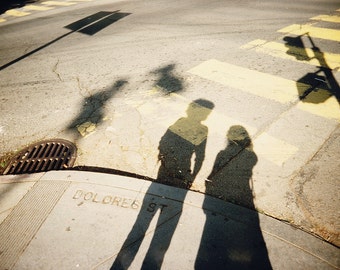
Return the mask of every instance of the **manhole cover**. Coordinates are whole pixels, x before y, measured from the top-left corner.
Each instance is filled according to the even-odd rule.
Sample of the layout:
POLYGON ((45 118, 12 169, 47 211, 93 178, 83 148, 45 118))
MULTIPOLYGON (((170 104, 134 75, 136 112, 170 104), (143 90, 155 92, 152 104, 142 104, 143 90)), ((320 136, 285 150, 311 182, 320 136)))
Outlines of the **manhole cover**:
POLYGON ((66 169, 72 167, 74 163, 76 158, 76 154, 77 150, 75 145, 68 141, 60 139, 54 139, 52 140, 47 140, 38 142, 27 147, 15 155, 10 161, 3 173, 4 175, 11 174, 20 174, 41 172, 45 171, 66 169))

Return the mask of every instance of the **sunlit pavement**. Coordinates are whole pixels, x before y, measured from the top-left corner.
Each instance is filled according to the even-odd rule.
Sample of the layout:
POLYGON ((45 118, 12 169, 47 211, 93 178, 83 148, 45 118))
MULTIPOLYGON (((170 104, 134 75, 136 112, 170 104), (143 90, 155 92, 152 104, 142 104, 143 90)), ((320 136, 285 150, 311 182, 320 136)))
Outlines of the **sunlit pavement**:
POLYGON ((145 269, 206 269, 210 266, 214 269, 309 269, 336 269, 339 264, 337 248, 311 235, 296 229, 287 224, 251 210, 205 195, 139 179, 100 173, 65 171, 16 176, 1 176, 4 199, 1 205, 2 211, 0 229, 1 251, 1 269, 128 269, 140 269, 142 264, 145 269), (12 209, 3 211, 5 207, 12 209))
MULTIPOLYGON (((131 1, 106 1, 51 1, 35 3, 36 9, 25 5, 15 11, 30 13, 19 18, 15 12, 5 12, 0 19, 1 42, 0 47, 0 120, 0 155, 20 149, 26 145, 43 139, 62 138, 75 143, 78 149, 75 167, 91 170, 115 172, 192 190, 206 193, 225 201, 256 210, 267 220, 269 216, 293 225, 303 235, 307 232, 339 247, 339 138, 339 79, 340 55, 339 6, 336 2, 321 6, 316 1, 308 2, 308 9, 304 1, 289 3, 252 3, 189 1, 178 3, 131 1)), ((262 232, 267 246, 270 260, 277 269, 286 268, 274 262, 272 241, 262 232)), ((339 262, 330 260, 327 252, 321 256, 329 267, 339 267, 339 262)), ((22 183, 17 179, 10 189, 25 198, 19 187, 22 183)), ((10 213, 14 205, 8 207, 1 195, 2 214, 10 213)), ((199 245, 195 245, 195 250, 191 250, 191 261, 197 255, 199 245)), ((289 230, 283 239, 288 239, 293 231, 287 224, 289 230)), ((117 253, 116 247, 112 247, 109 257, 117 253)), ((272 234, 282 237, 274 228, 272 234)), ((8 184, 4 184, 2 190, 7 191, 8 184)))

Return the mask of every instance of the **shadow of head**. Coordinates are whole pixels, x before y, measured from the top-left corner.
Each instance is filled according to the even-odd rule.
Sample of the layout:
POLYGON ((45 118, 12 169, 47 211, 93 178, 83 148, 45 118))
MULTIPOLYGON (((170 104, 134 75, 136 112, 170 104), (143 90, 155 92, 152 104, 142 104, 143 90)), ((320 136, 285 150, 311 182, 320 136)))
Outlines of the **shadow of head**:
POLYGON ((227 139, 229 143, 233 143, 238 145, 244 148, 248 147, 252 145, 251 139, 246 129, 242 126, 238 125, 235 125, 230 127, 227 133, 227 139))
POLYGON ((214 104, 210 101, 205 99, 198 99, 189 104, 189 105, 186 111, 188 118, 189 118, 194 121, 200 122, 206 120, 206 119, 213 109, 214 108, 214 104))

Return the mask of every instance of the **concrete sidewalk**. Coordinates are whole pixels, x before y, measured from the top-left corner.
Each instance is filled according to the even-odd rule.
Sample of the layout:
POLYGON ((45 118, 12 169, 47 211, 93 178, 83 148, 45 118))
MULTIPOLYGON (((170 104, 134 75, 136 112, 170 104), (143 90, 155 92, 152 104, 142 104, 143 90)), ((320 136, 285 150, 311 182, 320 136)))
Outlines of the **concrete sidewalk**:
POLYGON ((305 232, 277 220, 248 209, 199 193, 152 182, 123 176, 89 172, 69 171, 51 171, 46 173, 0 177, 0 253, 1 269, 127 269, 141 269, 142 265, 146 269, 201 269, 340 269, 339 249, 305 232))

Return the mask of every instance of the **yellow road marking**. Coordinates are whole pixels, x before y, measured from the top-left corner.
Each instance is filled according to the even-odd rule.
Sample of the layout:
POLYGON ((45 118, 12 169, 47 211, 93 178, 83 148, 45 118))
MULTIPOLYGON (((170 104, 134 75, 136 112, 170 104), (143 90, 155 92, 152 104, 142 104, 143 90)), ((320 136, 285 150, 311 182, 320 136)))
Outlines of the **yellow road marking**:
MULTIPOLYGON (((203 121, 209 128, 209 134, 217 134, 224 137, 226 131, 225 128, 229 126, 236 125, 241 125, 245 127, 251 136, 255 134, 258 130, 256 127, 235 119, 227 116, 222 113, 212 109, 212 110, 207 119, 208 120, 203 121), (223 125, 220 124, 223 123, 223 125)), ((172 102, 168 103, 164 109, 174 116, 181 115, 185 116, 185 112, 188 108, 188 104, 193 101, 183 96, 176 93, 172 93, 168 96, 176 100, 176 102, 172 102)), ((155 106, 161 102, 158 98, 154 98, 147 102, 132 102, 126 103, 131 106, 138 109, 140 113, 146 116, 150 116, 154 115, 158 113, 158 106, 155 106)), ((168 117, 161 123, 165 128, 173 123, 174 119, 168 117)), ((151 88, 153 89, 147 92, 150 96, 154 95, 155 88, 151 88)), ((159 93, 158 89, 156 93, 159 93)), ((165 99, 162 96, 161 99, 165 99)))
POLYGON ((66 2, 50 1, 46 1, 41 3, 45 5, 58 6, 68 6, 76 4, 77 3, 71 2, 66 2))
MULTIPOLYGON (((320 66, 320 62, 315 58, 315 54, 312 49, 308 48, 303 48, 291 46, 276 42, 266 42, 268 41, 258 39, 251 42, 241 47, 243 49, 254 49, 258 52, 268 54, 272 56, 281 58, 291 60, 298 62, 303 62, 315 66, 320 66), (302 60, 303 55, 309 57, 309 59, 302 60), (294 56, 300 56, 299 60, 294 56), (289 49, 290 54, 287 53, 289 49)), ((335 54, 324 52, 323 57, 327 65, 321 63, 323 67, 328 67, 331 69, 335 69, 340 68, 340 54, 335 54)))
POLYGON ((328 97, 329 93, 325 91, 320 90, 317 92, 313 92, 308 95, 305 101, 306 102, 302 102, 298 103, 297 107, 301 110, 306 111, 319 116, 327 118, 333 118, 339 120, 340 120, 340 107, 339 103, 335 97, 334 96, 330 97, 323 102, 321 103, 313 103, 313 101, 316 101, 322 99, 322 96, 328 97))
MULTIPOLYGON (((209 126, 209 132, 211 133, 218 134, 224 136, 226 131, 224 127, 236 125, 241 125, 245 127, 251 136, 255 134, 258 130, 256 127, 227 116, 213 109, 211 113, 208 117, 204 122, 205 123, 209 126), (221 126, 221 123, 223 123, 223 126, 221 126)), ((189 102, 191 102, 190 100, 176 93, 171 93, 170 95, 178 100, 173 106, 173 110, 171 111, 174 111, 178 110, 179 105, 177 104, 181 104, 182 108, 178 111, 185 111, 189 102)))
MULTIPOLYGON (((281 166, 290 158, 298 152, 298 147, 297 147, 279 139, 273 137, 267 133, 263 133, 253 140, 255 152, 260 158, 263 158, 279 166, 281 166)), ((209 128, 209 137, 214 137, 214 135, 218 133, 218 137, 225 138, 227 129, 234 125, 240 125, 244 127, 252 138, 258 132, 258 128, 255 127, 233 118, 227 116, 213 109, 204 123, 209 128)), ((196 145, 205 138, 198 136, 192 139, 192 125, 181 125, 181 122, 176 122, 175 127, 173 124, 174 119, 169 119, 169 122, 162 121, 161 126, 168 127, 176 134, 190 142, 196 145)), ((166 104, 166 111, 171 112, 172 115, 181 115, 185 116, 184 112, 188 109, 188 105, 193 101, 175 93, 169 95, 177 101, 173 103, 171 102, 166 104)), ((154 105, 159 103, 157 100, 150 100, 150 101, 139 106, 135 104, 129 104, 138 107, 138 111, 144 115, 153 115, 157 113, 158 107, 154 105)), ((148 92, 153 95, 155 88, 154 88, 148 92)))
MULTIPOLYGON (((282 103, 288 103, 298 99, 296 84, 296 82, 279 77, 248 69, 222 62, 213 59, 202 63, 188 72, 199 76, 222 84, 223 85, 228 86, 259 96, 282 103)), ((300 84, 302 88, 308 89, 308 85, 300 84)))
POLYGON ((6 20, 2 18, 0 18, 0 23, 7 21, 6 20))
POLYGON ((226 127, 229 127, 235 125, 241 125, 247 129, 248 133, 252 136, 256 134, 258 130, 257 128, 247 123, 241 121, 234 118, 229 117, 224 114, 220 112, 216 111, 213 110, 211 114, 205 122, 209 127, 210 132, 213 134, 217 134, 221 136, 225 136, 226 131, 226 127))
POLYGON ((282 166, 287 160, 298 152, 298 148, 284 141, 274 137, 266 133, 262 133, 259 137, 254 140, 254 151, 258 156, 266 159, 274 163, 279 166, 282 166))
POLYGON ((315 20, 319 20, 329 22, 340 23, 340 16, 332 15, 334 16, 326 15, 320 15, 318 16, 313 17, 310 19, 315 20))
POLYGON ((27 12, 24 12, 12 9, 13 10, 8 10, 4 13, 11 16, 19 17, 26 16, 32 13, 27 12))
POLYGON ((41 6, 32 5, 28 5, 24 7, 25 11, 26 9, 28 10, 43 11, 53 9, 53 7, 41 6))
POLYGON ((311 37, 319 38, 324 39, 335 41, 339 41, 340 43, 340 32, 339 30, 324 28, 315 27, 310 25, 300 25, 294 24, 289 26, 282 29, 278 30, 278 32, 287 33, 297 35, 304 35, 308 33, 311 37))
MULTIPOLYGON (((295 102, 299 100, 298 95, 306 91, 311 86, 309 85, 286 79, 276 76, 248 69, 222 62, 213 59, 204 62, 188 71, 190 73, 201 77, 221 84, 230 87, 258 96, 285 104, 295 102)), ((329 92, 325 90, 320 89, 316 92, 311 92, 305 101, 315 102, 314 104, 310 104, 307 102, 299 102, 298 108, 313 114, 327 118, 340 119, 340 113, 339 104, 335 98, 330 96, 329 92)))

